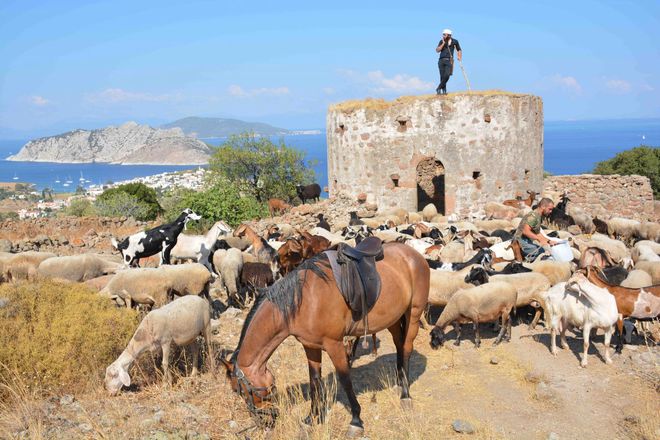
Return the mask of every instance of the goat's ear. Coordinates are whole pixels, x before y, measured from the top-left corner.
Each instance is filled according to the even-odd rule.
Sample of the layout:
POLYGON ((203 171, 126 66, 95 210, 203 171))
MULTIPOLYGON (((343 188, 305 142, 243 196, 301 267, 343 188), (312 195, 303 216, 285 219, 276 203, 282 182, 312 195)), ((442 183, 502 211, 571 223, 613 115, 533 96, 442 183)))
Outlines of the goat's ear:
POLYGON ((119 372, 119 378, 122 384, 127 387, 130 386, 131 382, 130 376, 126 370, 120 367, 119 372))

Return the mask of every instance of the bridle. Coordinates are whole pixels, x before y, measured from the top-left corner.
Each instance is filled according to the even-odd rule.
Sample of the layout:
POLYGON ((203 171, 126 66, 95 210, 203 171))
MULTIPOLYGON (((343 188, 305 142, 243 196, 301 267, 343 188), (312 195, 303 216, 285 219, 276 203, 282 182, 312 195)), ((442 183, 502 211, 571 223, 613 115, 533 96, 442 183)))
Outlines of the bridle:
POLYGON ((237 381, 237 392, 246 402, 249 411, 253 416, 257 417, 260 422, 272 425, 279 412, 274 405, 276 392, 276 388, 274 384, 269 386, 261 387, 253 386, 238 365, 235 359, 233 363, 232 375, 237 381), (255 394, 260 401, 266 403, 265 407, 258 407, 255 402, 255 394))

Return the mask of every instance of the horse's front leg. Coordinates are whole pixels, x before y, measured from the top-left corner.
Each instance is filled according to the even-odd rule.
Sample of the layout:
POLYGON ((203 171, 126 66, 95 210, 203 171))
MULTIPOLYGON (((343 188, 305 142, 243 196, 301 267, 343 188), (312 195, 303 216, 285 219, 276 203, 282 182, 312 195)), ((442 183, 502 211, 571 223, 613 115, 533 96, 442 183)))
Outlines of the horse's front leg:
POLYGON ((310 389, 311 411, 309 415, 305 418, 304 422, 309 425, 313 423, 325 423, 326 407, 325 394, 323 388, 321 369, 322 356, 321 349, 304 348, 307 357, 308 363, 310 382, 310 389))
POLYGON ((324 347, 331 359, 333 363, 340 382, 348 398, 351 409, 352 418, 347 433, 348 437, 355 437, 360 436, 364 433, 363 423, 360 417, 361 409, 353 388, 350 376, 350 369, 348 361, 348 356, 342 341, 328 341, 324 347))

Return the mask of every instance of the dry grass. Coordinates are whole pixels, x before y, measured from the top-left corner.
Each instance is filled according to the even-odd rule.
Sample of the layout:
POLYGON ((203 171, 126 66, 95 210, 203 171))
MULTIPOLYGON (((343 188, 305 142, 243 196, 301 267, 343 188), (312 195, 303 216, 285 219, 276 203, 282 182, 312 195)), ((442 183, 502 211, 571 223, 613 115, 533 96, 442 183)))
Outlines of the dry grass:
MULTIPOLYGON (((21 383, 31 388, 36 387, 45 392, 57 392, 61 389, 74 389, 78 392, 85 392, 91 384, 99 383, 106 366, 120 354, 137 326, 138 316, 136 312, 116 308, 106 298, 102 298, 82 284, 47 282, 7 284, 0 287, 0 297, 8 298, 9 303, 0 313, 0 364, 6 365, 9 370, 20 376, 21 383)), ((0 384, 9 385, 0 379, 0 384)))
POLYGON ((386 101, 382 99, 367 98, 363 100, 348 100, 340 103, 334 104, 329 107, 329 111, 340 111, 346 113, 350 113, 354 111, 363 109, 368 110, 385 110, 398 105, 402 105, 417 101, 422 101, 438 99, 451 99, 457 96, 473 95, 478 96, 496 96, 500 95, 517 96, 524 96, 526 95, 498 90, 483 90, 485 91, 458 92, 450 93, 446 95, 440 95, 432 94, 426 95, 404 96, 395 99, 391 101, 386 101))

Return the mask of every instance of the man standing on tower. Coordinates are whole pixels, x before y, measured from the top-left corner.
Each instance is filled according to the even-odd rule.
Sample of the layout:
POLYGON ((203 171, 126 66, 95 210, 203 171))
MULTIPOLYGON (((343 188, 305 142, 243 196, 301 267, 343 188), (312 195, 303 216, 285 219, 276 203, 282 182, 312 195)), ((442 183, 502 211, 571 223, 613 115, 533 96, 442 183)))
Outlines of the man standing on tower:
POLYGON ((436 90, 436 94, 447 94, 446 85, 453 72, 454 56, 454 50, 456 50, 458 60, 462 61, 462 54, 461 47, 458 40, 452 38, 452 31, 449 29, 444 29, 442 37, 436 48, 436 52, 440 54, 438 65, 440 76, 440 83, 436 90))

